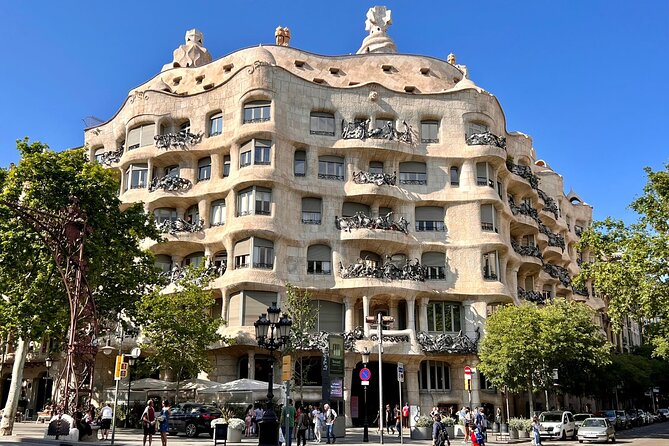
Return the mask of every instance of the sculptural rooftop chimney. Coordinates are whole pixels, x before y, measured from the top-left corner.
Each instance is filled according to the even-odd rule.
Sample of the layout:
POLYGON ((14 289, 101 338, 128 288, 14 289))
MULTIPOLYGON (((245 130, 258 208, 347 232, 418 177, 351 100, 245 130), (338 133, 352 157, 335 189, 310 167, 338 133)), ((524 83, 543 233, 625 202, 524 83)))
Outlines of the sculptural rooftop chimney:
POLYGON ((196 29, 191 29, 186 32, 185 39, 185 43, 177 48, 173 53, 173 59, 172 63, 164 65, 161 72, 171 68, 186 67, 199 67, 211 62, 212 58, 207 49, 203 47, 203 33, 196 29))
POLYGON ((397 49, 395 43, 387 34, 388 27, 392 24, 391 11, 384 6, 376 6, 369 9, 366 15, 365 29, 370 34, 364 39, 360 48, 356 54, 377 53, 397 53, 397 49))

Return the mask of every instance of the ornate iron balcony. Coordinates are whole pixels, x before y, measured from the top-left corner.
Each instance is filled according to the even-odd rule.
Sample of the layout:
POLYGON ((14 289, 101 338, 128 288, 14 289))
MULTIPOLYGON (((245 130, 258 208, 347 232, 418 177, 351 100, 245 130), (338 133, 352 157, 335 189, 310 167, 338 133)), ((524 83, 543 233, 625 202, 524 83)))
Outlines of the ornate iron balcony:
POLYGON ((555 201, 550 197, 543 191, 541 189, 537 189, 537 193, 544 203, 545 205, 542 210, 553 213, 556 221, 558 219, 559 213, 559 209, 555 201))
MULTIPOLYGON (((206 267, 193 281, 198 285, 206 285, 217 277, 221 276, 225 273, 227 266, 225 262, 218 266, 213 264, 206 267)), ((160 276, 168 280, 168 282, 173 283, 178 281, 184 278, 188 267, 183 267, 176 265, 169 271, 161 273, 160 276)))
POLYGON ((270 117, 261 117, 257 118, 252 118, 244 119, 243 123, 245 124, 250 123, 257 123, 266 122, 270 121, 270 117))
POLYGON ((546 304, 546 297, 540 292, 533 290, 527 290, 527 291, 520 287, 517 288, 518 298, 539 304, 546 304))
POLYGON ((349 232, 353 229, 368 229, 389 230, 398 231, 408 235, 408 230, 409 222, 403 217, 396 221, 391 220, 394 213, 390 212, 384 216, 381 216, 373 218, 366 216, 363 212, 359 211, 352 217, 335 217, 335 225, 337 229, 344 230, 349 232))
POLYGON ((323 179, 340 181, 344 181, 344 176, 337 175, 323 174, 319 173, 318 176, 319 179, 323 179))
POLYGON ((587 288, 578 288, 574 286, 572 286, 573 293, 579 295, 588 297, 589 295, 587 288))
POLYGON ((417 132, 405 121, 403 121, 404 131, 399 131, 391 124, 387 123, 381 128, 374 128, 370 129, 370 119, 356 122, 347 122, 342 119, 342 139, 357 139, 364 140, 368 138, 375 139, 395 140, 413 146, 418 144, 417 132))
POLYGON ((563 236, 557 234, 552 232, 548 227, 539 221, 539 231, 544 234, 548 237, 548 245, 551 246, 560 248, 563 252, 565 248, 565 241, 563 236))
POLYGON ((417 258, 413 263, 408 259, 403 267, 399 267, 388 259, 382 264, 359 258, 357 262, 345 267, 340 261, 340 277, 344 279, 351 278, 374 278, 388 280, 401 280, 424 281, 426 276, 425 267, 421 265, 417 258))
POLYGON ((175 134, 174 133, 170 133, 162 135, 154 135, 155 145, 158 149, 163 149, 167 150, 172 149, 186 149, 193 145, 200 143, 203 135, 202 133, 196 134, 184 131, 175 134))
POLYGON ((100 164, 108 167, 115 163, 119 162, 125 149, 121 146, 115 150, 102 153, 98 158, 100 164))
POLYGON ((515 165, 511 159, 507 159, 506 164, 507 168, 510 172, 515 174, 523 178, 528 181, 533 189, 538 189, 539 182, 539 178, 534 174, 532 172, 530 167, 516 164, 515 165))
POLYGON ((498 136, 490 132, 487 131, 482 133, 474 133, 469 136, 465 135, 467 145, 491 145, 506 150, 506 138, 498 136))
POLYGON ((543 270, 548 273, 551 277, 559 279, 563 286, 567 287, 571 286, 571 279, 568 271, 566 268, 548 263, 543 265, 543 270))
POLYGON ((187 179, 171 175, 167 175, 161 178, 154 178, 149 186, 149 191, 153 192, 159 189, 163 189, 165 191, 184 191, 189 190, 192 186, 192 182, 187 179))
POLYGON ((168 219, 164 220, 157 225, 158 229, 161 233, 166 233, 171 235, 175 235, 179 233, 183 233, 187 232, 189 233, 200 232, 204 230, 204 220, 200 219, 197 223, 191 223, 181 218, 177 218, 176 220, 172 220, 168 219))
POLYGON ((534 246, 520 245, 519 243, 512 239, 511 244, 515 252, 521 255, 526 256, 530 256, 535 257, 543 261, 543 257, 538 247, 534 246))
POLYGON ((515 204, 515 202, 512 197, 509 197, 508 202, 511 210, 514 215, 520 214, 528 216, 539 223, 538 211, 529 204, 527 202, 523 202, 519 205, 515 204))
POLYGON ((364 171, 360 171, 358 172, 353 172, 353 179, 356 184, 375 184, 378 186, 385 185, 389 185, 393 186, 396 185, 397 178, 396 171, 392 175, 384 173, 372 173, 364 171))
POLYGON ((254 268, 263 269, 273 269, 273 263, 262 263, 254 262, 253 265, 254 268))
POLYGON ((477 352, 480 335, 479 328, 476 329, 477 337, 474 341, 460 331, 456 334, 444 334, 433 335, 421 331, 416 334, 418 344, 425 353, 467 354, 473 354, 477 352))

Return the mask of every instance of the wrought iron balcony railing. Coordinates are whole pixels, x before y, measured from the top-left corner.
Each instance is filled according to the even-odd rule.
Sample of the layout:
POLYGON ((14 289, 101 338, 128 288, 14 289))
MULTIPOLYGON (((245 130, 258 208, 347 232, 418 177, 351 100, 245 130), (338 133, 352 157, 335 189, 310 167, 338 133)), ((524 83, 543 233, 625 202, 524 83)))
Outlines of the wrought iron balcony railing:
POLYGON ((485 132, 481 133, 476 133, 469 135, 470 136, 465 135, 467 145, 489 145, 497 147, 506 150, 506 138, 498 136, 490 132, 485 132))
POLYGON ((543 270, 548 273, 552 277, 557 279, 566 287, 571 286, 571 279, 568 271, 566 268, 548 263, 543 264, 543 270))
POLYGON ((512 239, 511 244, 515 252, 521 255, 535 257, 543 261, 543 257, 538 247, 534 245, 530 246, 526 245, 521 245, 512 239))
POLYGON ((201 133, 195 134, 184 131, 177 133, 171 133, 160 135, 154 135, 155 147, 166 150, 173 149, 186 149, 201 142, 203 134, 201 133))
POLYGON ((198 222, 194 223, 189 222, 181 218, 177 218, 176 220, 167 219, 157 224, 158 230, 162 233, 166 233, 171 235, 175 235, 179 233, 189 233, 200 232, 204 230, 204 220, 200 219, 198 222))
POLYGON ((368 138, 375 139, 395 140, 413 146, 418 144, 417 132, 405 121, 403 121, 404 131, 398 131, 392 124, 388 123, 380 128, 370 128, 370 120, 368 119, 363 121, 349 122, 342 120, 342 139, 357 139, 364 140, 368 138))
POLYGON ((335 217, 335 225, 337 229, 344 230, 349 232, 354 229, 368 229, 379 230, 398 231, 408 235, 409 222, 401 216, 396 222, 392 218, 393 213, 390 212, 384 216, 373 217, 369 217, 359 210, 353 217, 335 217))
POLYGON ((192 187, 192 183, 190 180, 176 176, 171 175, 167 175, 161 178, 154 178, 149 186, 149 191, 153 192, 159 189, 166 191, 184 191, 188 190, 192 187))
POLYGON ((401 280, 424 281, 426 277, 425 267, 421 264, 417 258, 413 263, 409 260, 401 267, 392 262, 388 259, 382 264, 359 258, 356 263, 345 266, 340 263, 340 277, 344 279, 351 278, 374 278, 386 280, 401 280))
POLYGON ((553 213, 556 221, 559 216, 559 209, 554 199, 548 196, 545 192, 540 189, 537 189, 537 193, 544 203, 544 206, 542 210, 553 213))
POLYGON ((533 290, 525 290, 518 286, 517 290, 519 298, 525 300, 539 304, 546 304, 546 297, 540 292, 533 290))
POLYGON ((397 176, 395 171, 393 174, 381 173, 372 173, 364 171, 357 172, 353 172, 353 179, 356 184, 376 184, 377 186, 388 185, 396 186, 397 176))
POLYGON ((539 182, 539 178, 534 174, 529 166, 514 164, 512 160, 507 159, 506 164, 507 168, 510 172, 515 174, 523 178, 529 182, 530 186, 534 189, 538 189, 539 182))

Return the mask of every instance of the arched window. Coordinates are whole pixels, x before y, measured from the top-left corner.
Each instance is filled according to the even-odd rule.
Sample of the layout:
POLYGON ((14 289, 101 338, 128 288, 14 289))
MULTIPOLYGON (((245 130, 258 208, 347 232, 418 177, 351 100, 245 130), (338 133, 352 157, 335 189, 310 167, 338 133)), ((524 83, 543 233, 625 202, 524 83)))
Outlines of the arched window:
POLYGON ((426 206, 415 207, 416 231, 445 231, 445 225, 444 220, 445 214, 444 207, 426 206))
POLYGON ((273 241, 261 238, 257 238, 253 237, 253 249, 254 255, 253 266, 254 268, 269 269, 273 269, 274 261, 273 241))
POLYGON ((379 161, 370 161, 369 166, 369 173, 374 174, 383 174, 384 172, 384 163, 379 161))
POLYGON ((152 145, 154 144, 155 128, 156 128, 154 123, 150 123, 136 127, 128 131, 127 144, 128 150, 133 150, 142 147, 152 145))
POLYGON ((422 254, 421 263, 425 269, 426 273, 426 279, 431 280, 443 280, 446 278, 445 271, 445 254, 441 252, 426 252, 422 254))
POLYGON ((466 127, 466 137, 468 138, 473 135, 476 134, 481 134, 489 131, 489 130, 488 126, 482 123, 473 122, 469 122, 466 127))
POLYGON ((218 268, 223 268, 223 269, 227 268, 227 252, 226 250, 222 250, 215 253, 212 260, 213 265, 218 268))
POLYGON ((360 257, 367 266, 373 268, 378 267, 381 263, 381 257, 377 254, 373 252, 369 251, 360 251, 360 257))
POLYGON ((220 135, 223 129, 223 117, 222 112, 218 111, 220 112, 215 113, 209 117, 209 137, 220 135))
POLYGON ((133 189, 146 188, 148 183, 148 164, 131 164, 126 171, 126 189, 133 189))
POLYGON ((203 264, 204 258, 204 251, 199 251, 189 255, 185 257, 182 263, 184 267, 189 266, 193 268, 199 268, 203 264))
POLYGON ((210 226, 218 226, 226 224, 226 207, 225 200, 218 200, 211 203, 211 211, 210 226))
POLYGON ((171 257, 167 255, 162 254, 156 256, 154 265, 164 273, 168 273, 171 271, 172 267, 172 261, 171 257))
POLYGON ((331 250, 329 246, 320 244, 309 246, 307 252, 307 274, 318 274, 331 275, 331 250))
POLYGON ((259 101, 255 101, 247 102, 244 106, 244 116, 243 120, 244 124, 249 123, 265 122, 270 120, 271 114, 271 101, 263 100, 259 101))
POLYGON ((168 208, 156 208, 154 211, 154 215, 156 224, 160 224, 167 220, 176 221, 177 219, 177 213, 176 209, 172 208, 168 208))
POLYGON ((195 224, 196 224, 200 222, 200 218, 198 205, 194 205, 190 207, 189 207, 185 215, 185 219, 188 223, 195 224))
POLYGON ((203 157, 198 162, 198 181, 205 181, 211 179, 211 157, 203 157))
POLYGON ((322 216, 322 199, 318 197, 306 197, 302 199, 302 223, 307 224, 321 224, 322 216))
POLYGON ((371 216, 371 211, 369 206, 365 204, 352 202, 344 202, 342 206, 342 217, 353 217, 356 213, 360 212, 367 216, 371 216))

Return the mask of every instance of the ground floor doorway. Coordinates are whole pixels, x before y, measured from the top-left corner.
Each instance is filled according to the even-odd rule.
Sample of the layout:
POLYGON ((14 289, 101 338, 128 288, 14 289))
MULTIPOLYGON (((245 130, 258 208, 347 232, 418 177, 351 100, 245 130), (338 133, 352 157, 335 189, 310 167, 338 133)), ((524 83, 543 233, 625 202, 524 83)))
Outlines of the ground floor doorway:
MULTIPOLYGON (((358 363, 353 371, 351 387, 351 412, 352 421, 354 426, 363 426, 365 413, 366 413, 369 427, 375 429, 374 419, 376 419, 379 409, 379 371, 378 362, 370 362, 367 367, 371 372, 371 378, 368 386, 361 385, 361 380, 359 376, 359 372, 363 367, 362 363, 358 363), (365 409, 365 392, 364 387, 367 387, 366 398, 367 405, 365 409)), ((399 396, 399 384, 397 378, 397 363, 383 363, 382 371, 383 375, 383 406, 390 404, 391 408, 400 403, 399 396)), ((406 394, 402 396, 406 399, 406 394)))

